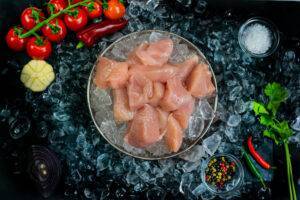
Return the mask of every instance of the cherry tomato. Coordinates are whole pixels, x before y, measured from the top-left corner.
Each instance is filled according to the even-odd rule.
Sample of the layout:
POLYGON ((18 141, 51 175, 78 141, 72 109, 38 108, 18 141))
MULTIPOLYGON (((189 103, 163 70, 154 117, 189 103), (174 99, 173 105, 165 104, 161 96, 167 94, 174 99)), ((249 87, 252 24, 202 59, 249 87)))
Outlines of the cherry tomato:
POLYGON ((17 27, 12 27, 8 32, 6 36, 6 42, 9 48, 15 51, 22 51, 25 47, 27 40, 27 38, 20 38, 19 36, 23 33, 25 32, 23 28, 17 27))
POLYGON ((55 13, 56 13, 66 8, 67 6, 67 4, 65 0, 50 0, 47 5, 47 9, 49 16, 51 13, 51 8, 54 14, 55 13))
POLYGON ((48 58, 50 55, 52 51, 52 46, 48 39, 41 37, 39 39, 35 37, 33 37, 29 39, 27 43, 26 48, 27 53, 31 58, 36 59, 44 60, 48 58))
POLYGON ((122 18, 125 14, 126 9, 125 8, 124 4, 119 0, 109 0, 106 4, 106 1, 103 5, 104 10, 103 12, 104 14, 108 19, 115 20, 122 18))
POLYGON ((63 21, 62 20, 57 18, 50 21, 49 24, 42 27, 42 31, 44 35, 45 36, 52 42, 59 42, 63 40, 66 37, 67 33, 67 29, 63 21))
POLYGON ((83 8, 87 14, 90 19, 94 19, 100 17, 102 14, 102 7, 100 3, 96 2, 89 2, 86 7, 85 5, 83 8))
POLYGON ((70 30, 74 31, 78 31, 84 27, 87 24, 88 20, 87 15, 85 11, 79 8, 75 8, 77 9, 73 9, 68 13, 64 16, 64 20, 66 25, 70 30))
POLYGON ((28 30, 32 29, 36 24, 42 21, 45 17, 44 13, 39 9, 35 7, 29 7, 24 10, 21 15, 21 23, 24 28, 28 30))

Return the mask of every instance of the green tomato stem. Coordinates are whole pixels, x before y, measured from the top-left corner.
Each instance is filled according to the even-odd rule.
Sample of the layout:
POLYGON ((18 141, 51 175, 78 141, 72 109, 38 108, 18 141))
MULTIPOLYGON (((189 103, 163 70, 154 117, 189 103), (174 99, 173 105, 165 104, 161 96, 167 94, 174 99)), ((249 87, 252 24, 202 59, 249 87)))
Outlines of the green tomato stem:
POLYGON ((81 41, 79 41, 76 47, 76 49, 79 49, 85 46, 85 44, 81 41))
POLYGON ((294 184, 292 168, 291 162, 289 149, 288 142, 286 141, 284 141, 284 147, 285 151, 286 161, 287 174, 288 182, 290 197, 291 200, 297 200, 297 197, 294 184))
POLYGON ((84 5, 86 3, 91 1, 93 0, 84 0, 84 1, 76 3, 77 4, 70 5, 64 9, 57 13, 51 15, 50 17, 39 23, 33 28, 29 31, 21 35, 20 34, 20 38, 25 38, 30 36, 41 28, 45 25, 49 23, 52 20, 56 18, 62 14, 68 11, 73 8, 84 5))

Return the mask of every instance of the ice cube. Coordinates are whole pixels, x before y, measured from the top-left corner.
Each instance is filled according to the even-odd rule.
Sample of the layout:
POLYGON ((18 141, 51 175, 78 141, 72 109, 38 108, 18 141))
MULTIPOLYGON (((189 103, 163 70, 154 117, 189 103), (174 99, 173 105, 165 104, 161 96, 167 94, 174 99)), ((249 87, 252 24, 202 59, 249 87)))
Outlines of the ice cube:
POLYGON ((146 148, 146 152, 147 151, 151 153, 155 156, 159 156, 164 155, 170 153, 170 152, 167 148, 165 144, 164 140, 161 140, 156 143, 146 148))
POLYGON ((102 153, 104 154, 100 154, 97 158, 96 163, 97 172, 100 172, 104 170, 109 167, 109 165, 111 161, 110 160, 110 156, 106 153, 102 153))
POLYGON ((113 116, 113 112, 111 107, 109 106, 100 106, 95 114, 95 120, 99 126, 103 121, 108 121, 114 119, 113 116))
POLYGON ((291 126, 293 130, 298 131, 300 131, 300 116, 298 116, 294 121, 291 126))
POLYGON ((240 86, 236 86, 236 87, 231 90, 230 89, 229 96, 229 100, 232 101, 236 100, 241 94, 241 92, 243 88, 240 86))
POLYGON ((210 136, 203 140, 203 145, 204 149, 208 154, 212 156, 215 153, 219 146, 221 142, 222 138, 218 133, 214 133, 214 134, 210 136))
POLYGON ((206 191, 206 186, 202 183, 196 187, 192 192, 193 195, 197 197, 202 194, 202 193, 206 191))
POLYGON ((179 157, 187 161, 192 162, 197 162, 202 158, 206 156, 206 153, 204 148, 202 147, 204 146, 199 145, 195 145, 192 149, 188 151, 183 154, 182 153, 179 157))
POLYGON ((214 118, 214 111, 211 106, 208 102, 207 100, 202 100, 198 102, 195 113, 192 115, 196 115, 201 117, 206 120, 208 120, 214 118))
POLYGON ((237 142, 238 140, 239 133, 239 129, 235 127, 233 127, 227 126, 225 129, 225 133, 228 138, 231 142, 237 142))
POLYGON ((189 173, 184 173, 181 178, 180 186, 179 187, 179 191, 183 194, 184 194, 187 187, 188 189, 194 179, 193 174, 189 173))
POLYGON ((204 128, 205 123, 204 120, 200 117, 195 116, 191 116, 189 119, 189 124, 187 132, 187 133, 183 136, 189 139, 193 139, 192 140, 197 138, 202 132, 204 128))
POLYGON ((114 121, 112 120, 108 120, 106 121, 102 121, 100 127, 101 132, 113 143, 118 143, 118 140, 121 139, 117 136, 121 135, 117 132, 117 127, 114 121))
POLYGON ((180 63, 186 60, 190 54, 188 47, 186 44, 176 44, 175 42, 174 46, 173 51, 169 60, 172 63, 180 63))
POLYGON ((94 99, 98 105, 104 106, 108 105, 112 105, 112 101, 110 96, 109 91, 98 88, 95 88, 93 91, 92 95, 93 95, 97 98, 95 99, 94 99))
POLYGON ((169 38, 169 37, 161 33, 157 32, 152 32, 149 37, 149 42, 154 42, 158 41, 162 39, 169 38))
POLYGON ((132 146, 126 142, 123 142, 123 148, 130 153, 132 153, 136 155, 137 154, 142 154, 146 151, 143 149, 137 148, 132 146))
POLYGON ((135 185, 139 182, 139 178, 138 175, 134 172, 130 171, 131 172, 127 173, 126 178, 126 182, 131 185, 135 185))
POLYGON ((154 186, 154 187, 148 190, 146 194, 147 199, 150 200, 165 199, 166 194, 165 190, 161 188, 158 186, 154 186))
POLYGON ((229 116, 227 123, 228 126, 235 127, 239 125, 241 121, 241 116, 237 114, 233 114, 229 116))
POLYGON ((193 171, 195 170, 200 166, 201 162, 200 159, 199 161, 193 162, 186 162, 182 167, 182 169, 183 171, 188 173, 193 171))
POLYGON ((212 193, 208 190, 205 190, 205 191, 200 194, 202 195, 200 195, 202 200, 210 200, 215 198, 216 196, 216 195, 212 193))

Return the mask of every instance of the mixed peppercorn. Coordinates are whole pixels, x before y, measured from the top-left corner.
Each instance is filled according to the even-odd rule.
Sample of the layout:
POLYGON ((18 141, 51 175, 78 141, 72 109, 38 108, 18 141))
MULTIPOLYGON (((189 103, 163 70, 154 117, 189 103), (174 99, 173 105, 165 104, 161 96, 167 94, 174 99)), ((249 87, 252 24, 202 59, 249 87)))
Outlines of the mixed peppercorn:
POLYGON ((226 184, 230 182, 233 178, 236 173, 236 163, 229 158, 224 156, 220 156, 214 158, 210 160, 205 171, 205 179, 207 183, 217 188, 217 190, 221 190, 225 188, 226 184))

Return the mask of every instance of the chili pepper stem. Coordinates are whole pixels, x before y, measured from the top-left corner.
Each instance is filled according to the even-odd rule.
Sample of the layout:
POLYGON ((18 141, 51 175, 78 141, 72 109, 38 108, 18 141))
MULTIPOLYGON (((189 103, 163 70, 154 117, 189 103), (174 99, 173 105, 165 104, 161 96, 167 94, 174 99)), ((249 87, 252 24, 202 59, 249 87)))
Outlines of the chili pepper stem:
POLYGON ((80 40, 76 46, 76 49, 79 49, 85 46, 85 44, 81 41, 80 40))
POLYGON ((29 31, 21 35, 20 34, 20 38, 25 38, 30 36, 41 28, 45 25, 49 23, 52 20, 56 18, 62 14, 68 11, 73 8, 83 5, 86 3, 92 1, 90 0, 84 0, 84 1, 76 3, 77 4, 70 5, 64 9, 50 16, 50 17, 39 23, 29 31))

